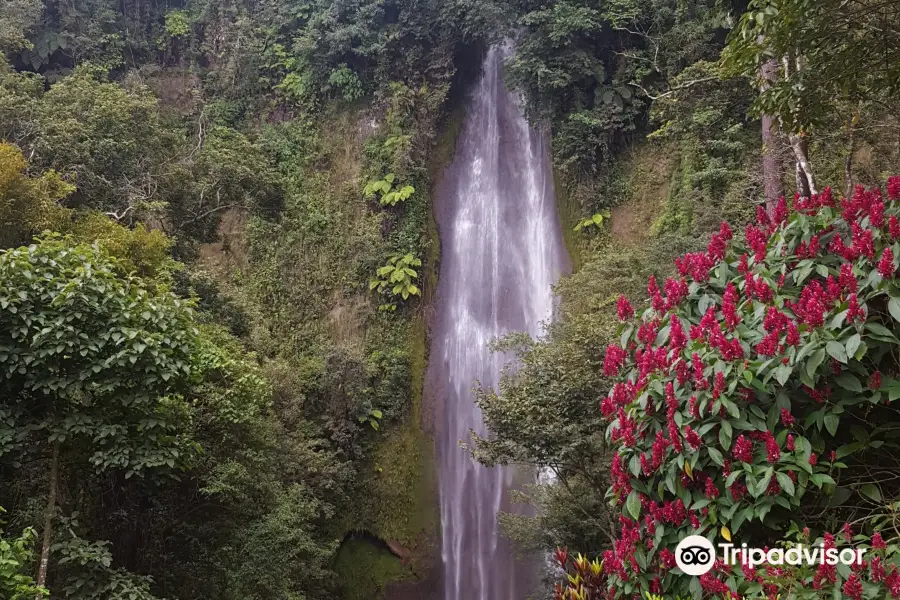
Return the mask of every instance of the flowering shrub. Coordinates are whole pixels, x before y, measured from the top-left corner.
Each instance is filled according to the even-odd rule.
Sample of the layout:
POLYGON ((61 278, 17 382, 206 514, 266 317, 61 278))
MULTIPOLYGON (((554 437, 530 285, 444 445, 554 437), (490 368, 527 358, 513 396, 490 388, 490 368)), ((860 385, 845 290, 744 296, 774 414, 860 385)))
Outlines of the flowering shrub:
POLYGON ((900 495, 900 462, 895 458, 900 428, 892 402, 900 397, 900 382, 896 378, 900 325, 900 282, 896 277, 900 243, 900 178, 889 180, 887 203, 879 190, 858 188, 853 198, 835 202, 829 189, 812 198, 796 198, 791 211, 783 198, 771 215, 760 209, 755 224, 748 225, 740 242, 724 222, 705 250, 675 260, 680 277, 648 283, 650 306, 638 316, 624 296, 616 304, 621 324, 619 343, 608 347, 603 371, 615 381, 600 409, 609 422, 606 438, 614 449, 609 500, 620 509, 620 535, 614 546, 604 553, 600 573, 567 564, 568 556, 558 556, 561 565, 574 569, 567 585, 558 587, 557 598, 633 599, 653 594, 699 598, 842 598, 851 600, 900 598, 896 512, 900 505, 888 502, 900 495), (715 543, 732 539, 754 545, 805 543, 870 548, 863 562, 854 566, 736 567, 718 563, 700 578, 685 576, 675 565, 674 549, 683 536, 704 535, 715 543))

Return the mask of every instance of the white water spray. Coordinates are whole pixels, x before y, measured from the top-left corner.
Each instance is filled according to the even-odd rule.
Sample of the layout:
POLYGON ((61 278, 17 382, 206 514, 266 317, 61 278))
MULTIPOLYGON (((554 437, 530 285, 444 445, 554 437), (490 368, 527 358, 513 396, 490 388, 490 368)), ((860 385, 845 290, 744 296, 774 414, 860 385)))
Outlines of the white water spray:
POLYGON ((432 341, 432 380, 438 380, 443 414, 439 414, 440 499, 442 520, 443 600, 523 600, 539 564, 524 565, 514 560, 514 552, 500 535, 496 514, 509 507, 508 494, 514 472, 509 468, 486 468, 476 464, 458 443, 469 439, 470 431, 487 434, 471 390, 475 380, 486 386, 496 386, 506 356, 490 352, 488 342, 510 331, 525 331, 535 336, 541 334, 541 323, 551 317, 553 306, 551 287, 568 264, 557 215, 545 133, 531 129, 523 114, 519 100, 503 86, 502 67, 511 47, 493 47, 486 57, 482 77, 474 91, 454 162, 448 170, 439 203, 442 260, 438 292, 438 317, 432 341))

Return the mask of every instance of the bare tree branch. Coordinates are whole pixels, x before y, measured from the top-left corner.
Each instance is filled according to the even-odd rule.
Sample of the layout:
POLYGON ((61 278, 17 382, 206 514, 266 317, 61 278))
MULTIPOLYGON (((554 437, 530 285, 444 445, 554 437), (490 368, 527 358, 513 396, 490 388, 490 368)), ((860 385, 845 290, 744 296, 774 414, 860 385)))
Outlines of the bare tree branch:
POLYGON ((670 95, 676 92, 693 86, 701 83, 719 79, 719 76, 709 76, 700 79, 692 80, 671 88, 667 91, 657 95, 653 95, 649 91, 639 84, 635 82, 630 82, 627 84, 638 88, 649 98, 652 100, 656 100, 670 95))

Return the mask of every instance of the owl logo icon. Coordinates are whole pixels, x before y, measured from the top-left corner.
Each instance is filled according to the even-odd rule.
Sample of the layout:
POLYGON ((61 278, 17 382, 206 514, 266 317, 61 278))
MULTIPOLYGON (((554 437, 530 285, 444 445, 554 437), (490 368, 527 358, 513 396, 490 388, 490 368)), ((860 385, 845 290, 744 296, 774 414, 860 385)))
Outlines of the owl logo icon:
POLYGON ((686 574, 694 576, 700 576, 711 570, 716 559, 715 550, 712 542, 701 536, 694 535, 684 538, 678 545, 675 552, 676 565, 686 574))

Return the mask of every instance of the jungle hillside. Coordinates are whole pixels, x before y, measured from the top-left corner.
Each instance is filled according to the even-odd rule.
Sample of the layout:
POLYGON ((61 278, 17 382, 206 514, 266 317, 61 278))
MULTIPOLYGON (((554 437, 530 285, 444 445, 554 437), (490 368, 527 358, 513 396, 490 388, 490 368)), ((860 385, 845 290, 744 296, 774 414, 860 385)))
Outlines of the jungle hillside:
POLYGON ((541 338, 512 334, 494 343, 518 359, 496 388, 475 393, 491 435, 462 442, 479 462, 552 470, 554 481, 527 486, 519 495, 534 514, 500 514, 504 533, 523 552, 551 557, 534 598, 573 600, 780 598, 846 600, 900 598, 900 420, 893 402, 900 398, 900 179, 900 1, 879 0, 0 0, 0 600, 408 600, 434 598, 442 564, 434 446, 435 408, 423 390, 440 256, 433 197, 454 154, 468 95, 488 47, 509 40, 516 49, 505 65, 506 86, 520 94, 529 121, 549 135, 558 211, 574 272, 554 287, 560 307, 541 338), (666 552, 682 534, 695 532, 767 545, 822 542, 871 548, 870 560, 851 569, 715 570, 703 578, 684 577, 666 552))

